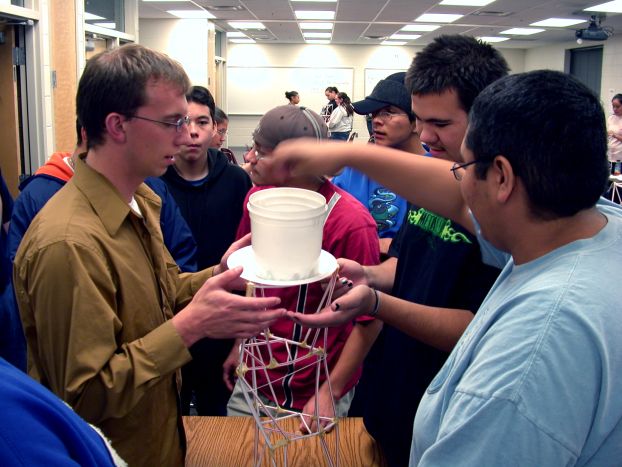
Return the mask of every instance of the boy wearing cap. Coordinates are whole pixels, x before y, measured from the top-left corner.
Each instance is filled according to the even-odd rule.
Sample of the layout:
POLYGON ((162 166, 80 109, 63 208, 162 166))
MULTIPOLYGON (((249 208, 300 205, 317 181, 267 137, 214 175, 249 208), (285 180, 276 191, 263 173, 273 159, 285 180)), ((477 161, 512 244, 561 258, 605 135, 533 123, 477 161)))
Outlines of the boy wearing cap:
MULTIPOLYGON (((376 144, 398 149, 415 154, 424 154, 425 150, 422 146, 415 128, 415 119, 411 109, 410 96, 403 83, 405 72, 393 74, 379 82, 374 88, 371 95, 362 100, 353 104, 354 110, 357 114, 366 115, 371 114, 373 134, 376 144)), ((383 254, 387 253, 392 239, 398 232, 406 212, 407 204, 405 200, 367 176, 347 166, 341 174, 334 177, 332 181, 335 185, 349 192, 367 208, 376 222, 380 241, 380 249, 383 254)))
MULTIPOLYGON (((340 197, 324 223, 322 248, 337 257, 345 257, 366 265, 378 264, 379 256, 378 239, 374 221, 364 207, 348 193, 336 187, 324 177, 302 174, 291 180, 286 186, 308 189, 322 194, 328 202, 333 196, 340 197)), ((328 384, 323 378, 320 382, 319 404, 321 416, 346 416, 353 396, 353 389, 360 376, 362 362, 380 330, 380 323, 367 317, 328 331, 327 352, 327 361, 330 373, 330 382, 336 401, 337 414, 333 414, 328 384)), ((271 152, 280 142, 297 137, 313 137, 318 140, 327 139, 327 128, 322 119, 318 114, 304 107, 285 105, 274 108, 263 116, 253 136, 255 149, 248 159, 251 165, 251 178, 256 186, 247 194, 247 201, 252 193, 268 188, 276 182, 271 170, 271 152)), ((279 381, 275 386, 278 406, 308 413, 314 413, 315 393, 314 368, 300 369, 310 364, 308 360, 288 367, 269 370, 267 374, 271 381, 279 381)), ((265 296, 279 296, 287 309, 303 313, 314 313, 323 294, 320 283, 314 283, 304 286, 265 290, 265 296)), ((306 331, 299 325, 288 319, 281 319, 271 327, 272 334, 298 341, 306 331)), ((228 404, 228 415, 250 415, 239 381, 228 404)), ((225 377, 233 387, 232 373, 239 359, 239 346, 235 345, 225 365, 225 377)), ((245 201, 244 213, 238 231, 238 238, 250 232, 250 220, 245 201)), ((277 361, 287 360, 285 347, 273 346, 272 351, 277 361)), ((266 374, 257 373, 257 386, 262 387, 268 382, 266 374)), ((273 396, 267 389, 261 394, 269 400, 273 396)), ((271 360, 266 353, 263 360, 267 363, 271 360)))

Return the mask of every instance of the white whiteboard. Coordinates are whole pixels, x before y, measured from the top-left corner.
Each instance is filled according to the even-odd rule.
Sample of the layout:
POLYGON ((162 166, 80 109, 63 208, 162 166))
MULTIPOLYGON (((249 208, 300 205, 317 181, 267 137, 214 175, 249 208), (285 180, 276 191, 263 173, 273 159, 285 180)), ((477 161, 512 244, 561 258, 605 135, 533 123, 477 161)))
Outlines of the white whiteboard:
POLYGON ((262 115, 274 107, 288 103, 285 97, 285 91, 297 91, 301 99, 299 105, 308 107, 319 113, 321 109, 327 102, 324 92, 327 86, 335 86, 341 91, 346 92, 351 98, 353 86, 353 68, 258 67, 236 67, 232 66, 227 68, 227 113, 233 115, 262 115))
POLYGON ((381 69, 365 68, 365 96, 369 96, 373 90, 376 84, 381 80, 392 74, 403 71, 406 71, 406 69, 381 69))

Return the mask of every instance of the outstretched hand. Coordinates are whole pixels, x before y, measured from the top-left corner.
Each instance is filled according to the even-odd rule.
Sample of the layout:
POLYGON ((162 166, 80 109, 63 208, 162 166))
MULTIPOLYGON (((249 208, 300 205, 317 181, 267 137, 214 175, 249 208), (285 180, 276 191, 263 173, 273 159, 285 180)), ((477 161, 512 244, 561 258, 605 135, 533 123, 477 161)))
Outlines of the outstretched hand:
POLYGON ((312 138, 299 138, 282 142, 276 147, 271 155, 271 174, 279 185, 285 184, 301 174, 322 176, 337 173, 344 165, 339 157, 344 145, 340 142, 320 142, 312 138))
POLYGON ((311 328, 340 326, 355 319, 359 316, 369 313, 373 308, 375 301, 375 295, 370 287, 363 285, 358 285, 339 298, 335 300, 328 306, 322 309, 319 313, 311 314, 305 314, 287 311, 287 317, 299 324, 311 328))
POLYGON ((275 320, 285 316, 286 311, 282 308, 276 309, 280 302, 279 297, 246 297, 237 295, 230 292, 234 284, 239 281, 242 268, 236 267, 211 278, 204 283, 187 306, 172 318, 173 323, 187 346, 191 345, 198 340, 204 337, 208 337, 216 339, 231 338, 245 338, 253 336, 270 326, 275 320))

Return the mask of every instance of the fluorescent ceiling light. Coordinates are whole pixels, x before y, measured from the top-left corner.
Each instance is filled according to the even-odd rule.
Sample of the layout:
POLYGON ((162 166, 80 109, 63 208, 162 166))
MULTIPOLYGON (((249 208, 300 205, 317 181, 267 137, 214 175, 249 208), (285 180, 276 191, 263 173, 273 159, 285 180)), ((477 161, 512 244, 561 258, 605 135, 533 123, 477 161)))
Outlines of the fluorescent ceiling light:
POLYGON ((329 30, 333 28, 333 23, 325 22, 300 22, 299 25, 300 29, 306 30, 304 29, 325 30, 329 30))
POLYGON ((584 9, 584 11, 596 11, 601 12, 618 13, 622 13, 622 0, 616 0, 600 4, 584 9))
POLYGON ((440 5, 466 6, 484 6, 490 4, 496 0, 444 0, 440 2, 440 5))
POLYGON ((306 40, 306 43, 311 44, 328 44, 331 42, 328 40, 310 39, 311 40, 306 40))
POLYGON ((94 26, 97 26, 109 29, 116 29, 116 23, 112 22, 99 22, 97 23, 93 23, 94 26))
POLYGON ((427 13, 420 16, 413 21, 425 22, 450 23, 456 21, 464 15, 454 14, 445 14, 427 13))
POLYGON ((502 34, 519 35, 531 35, 545 31, 544 29, 532 28, 512 28, 504 31, 499 32, 502 34))
POLYGON ((229 38, 242 38, 247 37, 245 34, 239 31, 234 31, 236 32, 227 32, 226 35, 229 38))
POLYGON ((405 45, 406 43, 406 41, 395 41, 385 40, 380 43, 380 45, 391 46, 398 46, 405 45))
POLYGON ((535 22, 530 24, 530 26, 551 27, 565 27, 575 25, 586 21, 582 19, 549 18, 541 21, 535 22))
POLYGON ((243 30, 246 29, 257 29, 262 30, 266 29, 265 25, 263 23, 259 22, 244 22, 240 21, 238 22, 228 22, 229 25, 234 28, 243 30))
POLYGON ((168 13, 183 19, 212 19, 217 18, 209 12, 205 10, 167 10, 168 13))
POLYGON ((297 19, 308 20, 334 20, 335 15, 335 11, 318 11, 302 10, 298 10, 294 12, 297 19))
POLYGON ((303 32, 303 37, 308 38, 323 38, 328 39, 331 37, 331 33, 323 32, 305 32, 304 34, 303 32))
POLYGON ((390 36, 390 39, 399 40, 415 40, 421 37, 421 35, 419 34, 394 34, 390 36))
POLYGON ((414 24, 409 24, 411 25, 406 25, 400 29, 402 30, 400 31, 419 32, 428 32, 433 31, 441 27, 442 26, 436 25, 428 25, 420 24, 422 25, 414 24))
POLYGON ((511 38, 506 37, 492 36, 480 36, 482 37, 478 37, 478 39, 484 42, 491 43, 501 42, 509 40, 511 38))
POLYGON ((233 38, 228 40, 230 41, 228 42, 243 44, 251 44, 256 42, 252 39, 248 38, 233 38))
POLYGON ((99 20, 105 20, 106 18, 87 12, 84 12, 84 18, 86 21, 99 20))

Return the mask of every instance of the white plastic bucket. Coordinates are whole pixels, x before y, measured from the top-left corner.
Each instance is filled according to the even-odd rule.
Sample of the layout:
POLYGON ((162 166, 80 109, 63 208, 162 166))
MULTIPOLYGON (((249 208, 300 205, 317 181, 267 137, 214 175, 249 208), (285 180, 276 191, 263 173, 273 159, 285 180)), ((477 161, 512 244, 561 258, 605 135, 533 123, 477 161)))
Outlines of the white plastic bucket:
POLYGON ((248 208, 251 222, 252 246, 256 263, 256 275, 261 278, 280 281, 294 281, 308 278, 317 274, 318 262, 321 250, 324 221, 327 207, 325 198, 320 193, 298 188, 272 188, 256 192, 249 197, 248 208))

